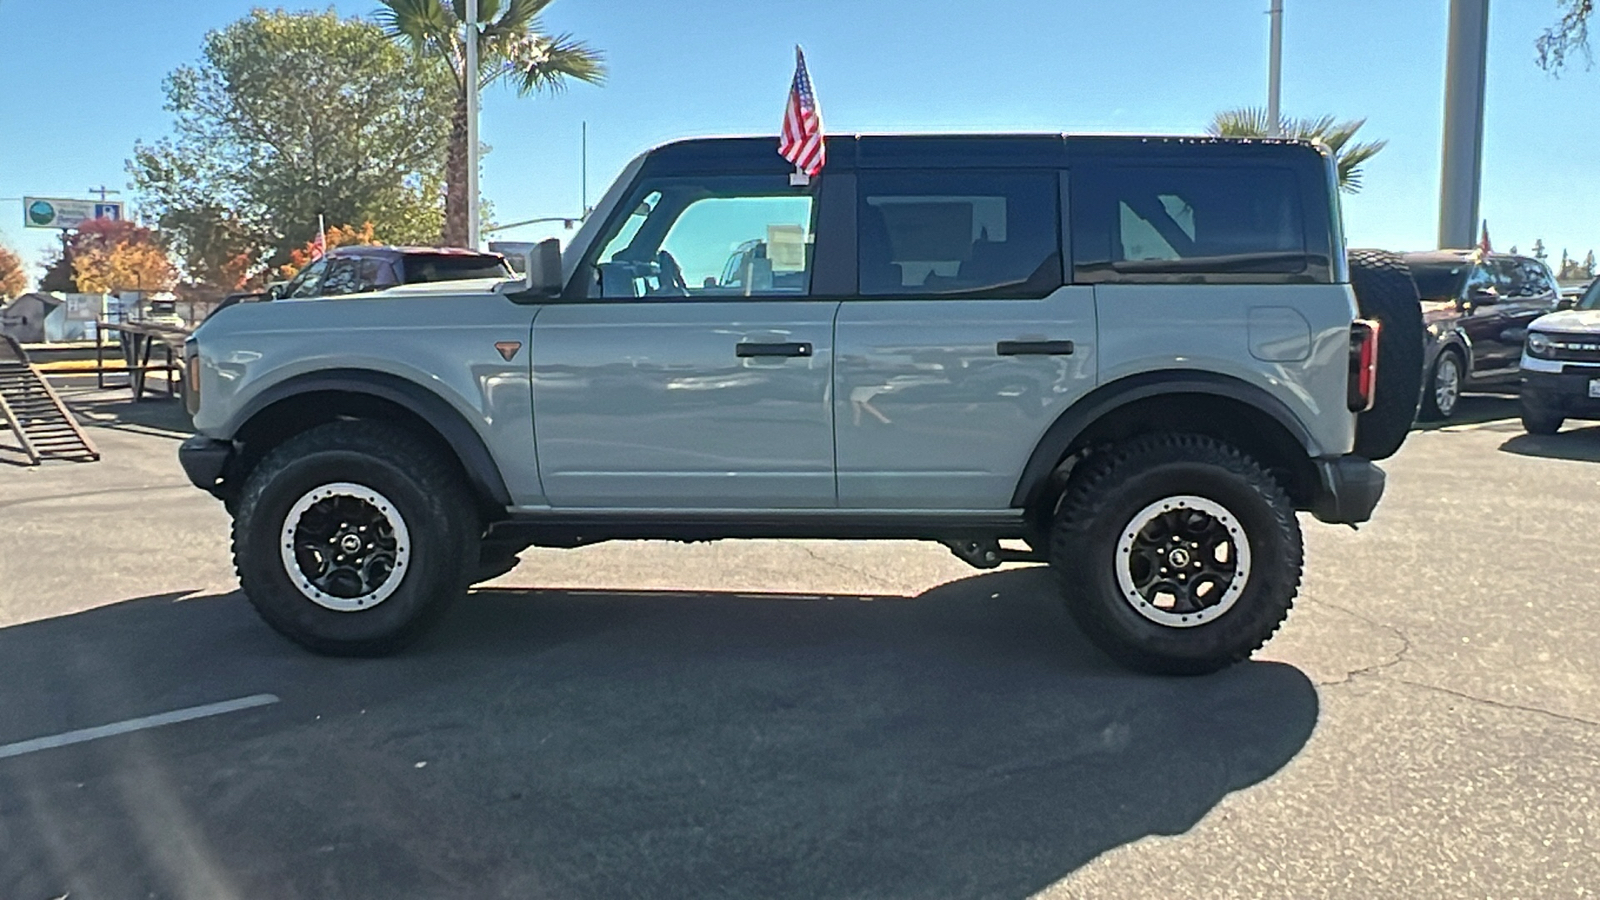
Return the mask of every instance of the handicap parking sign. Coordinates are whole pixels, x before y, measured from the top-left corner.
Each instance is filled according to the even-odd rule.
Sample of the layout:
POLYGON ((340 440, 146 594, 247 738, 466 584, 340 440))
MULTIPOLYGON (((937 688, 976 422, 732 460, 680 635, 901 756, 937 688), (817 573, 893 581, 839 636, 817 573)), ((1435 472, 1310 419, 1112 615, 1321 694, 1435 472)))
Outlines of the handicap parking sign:
POLYGON ((118 202, 113 202, 109 203, 103 202, 94 204, 94 218, 98 219, 119 220, 121 217, 122 203, 118 202))

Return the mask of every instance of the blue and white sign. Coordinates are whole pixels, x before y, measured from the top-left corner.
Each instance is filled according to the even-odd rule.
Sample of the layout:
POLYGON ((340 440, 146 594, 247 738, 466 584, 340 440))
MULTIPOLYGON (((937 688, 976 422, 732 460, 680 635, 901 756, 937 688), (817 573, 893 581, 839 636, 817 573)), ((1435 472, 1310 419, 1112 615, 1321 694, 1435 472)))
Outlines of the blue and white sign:
POLYGON ((23 197, 24 225, 31 228, 74 229, 86 222, 95 219, 120 220, 124 218, 124 207, 121 201, 99 201, 49 198, 23 197))

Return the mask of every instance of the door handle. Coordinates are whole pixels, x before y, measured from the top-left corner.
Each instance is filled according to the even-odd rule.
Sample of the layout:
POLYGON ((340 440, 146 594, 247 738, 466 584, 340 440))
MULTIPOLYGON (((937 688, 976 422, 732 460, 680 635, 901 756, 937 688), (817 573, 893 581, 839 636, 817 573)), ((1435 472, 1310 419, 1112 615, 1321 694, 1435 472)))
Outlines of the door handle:
POLYGON ((813 357, 813 346, 810 342, 787 343, 774 343, 740 342, 736 345, 736 355, 740 358, 763 357, 813 357))
POLYGON ((997 342, 996 353, 1001 356, 1036 355, 1048 355, 1059 356, 1072 355, 1075 349, 1073 341, 1068 340, 1013 340, 997 342))

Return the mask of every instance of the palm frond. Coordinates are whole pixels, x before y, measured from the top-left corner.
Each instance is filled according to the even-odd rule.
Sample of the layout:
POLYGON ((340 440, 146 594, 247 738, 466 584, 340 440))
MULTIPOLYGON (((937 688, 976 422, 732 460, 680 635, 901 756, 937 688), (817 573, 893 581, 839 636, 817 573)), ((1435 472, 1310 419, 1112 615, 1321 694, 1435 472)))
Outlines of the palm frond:
POLYGON ((543 32, 538 22, 540 16, 554 0, 507 0, 502 13, 500 0, 483 0, 484 4, 493 3, 497 16, 486 18, 480 16, 480 20, 490 23, 483 29, 486 38, 525 33, 531 31, 543 32))
POLYGON ((520 95, 538 92, 560 93, 566 89, 570 80, 577 80, 592 84, 604 84, 606 70, 603 53, 576 39, 571 34, 545 35, 533 29, 516 36, 507 35, 496 39, 494 47, 499 60, 494 70, 487 75, 485 82, 506 78, 512 81, 520 95))
MULTIPOLYGON (((1341 190, 1352 193, 1359 191, 1362 185, 1362 167, 1387 145, 1387 140, 1352 143, 1356 135, 1366 123, 1366 119, 1338 120, 1330 114, 1312 118, 1282 118, 1280 132, 1286 137, 1323 143, 1334 153, 1341 190)), ((1248 138, 1268 136, 1270 119, 1266 111, 1258 107, 1240 107, 1216 113, 1208 127, 1208 133, 1220 137, 1248 138)))
POLYGON ((457 20, 440 0, 381 0, 382 7, 373 14, 375 19, 389 38, 409 44, 414 50, 421 52, 435 46, 443 46, 453 38, 457 20))

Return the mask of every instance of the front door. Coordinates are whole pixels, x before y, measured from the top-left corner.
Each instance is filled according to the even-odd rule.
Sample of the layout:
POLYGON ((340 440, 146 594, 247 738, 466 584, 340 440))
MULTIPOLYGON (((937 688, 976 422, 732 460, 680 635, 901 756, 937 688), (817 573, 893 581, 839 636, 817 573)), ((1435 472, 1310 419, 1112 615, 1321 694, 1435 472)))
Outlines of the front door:
POLYGON ((859 296, 841 305, 836 332, 836 417, 839 505, 848 508, 995 510, 1009 508, 1019 476, 1040 436, 1066 408, 1094 386, 1096 330, 1093 288, 1063 286, 1059 173, 1054 171, 880 170, 859 172, 857 212, 859 296))
POLYGON ((544 306, 534 318, 532 344, 534 423, 542 485, 551 506, 628 509, 826 508, 835 505, 831 385, 833 322, 839 302, 809 299, 816 201, 811 187, 791 187, 784 176, 646 177, 597 245, 601 250, 579 266, 589 294, 544 306))

